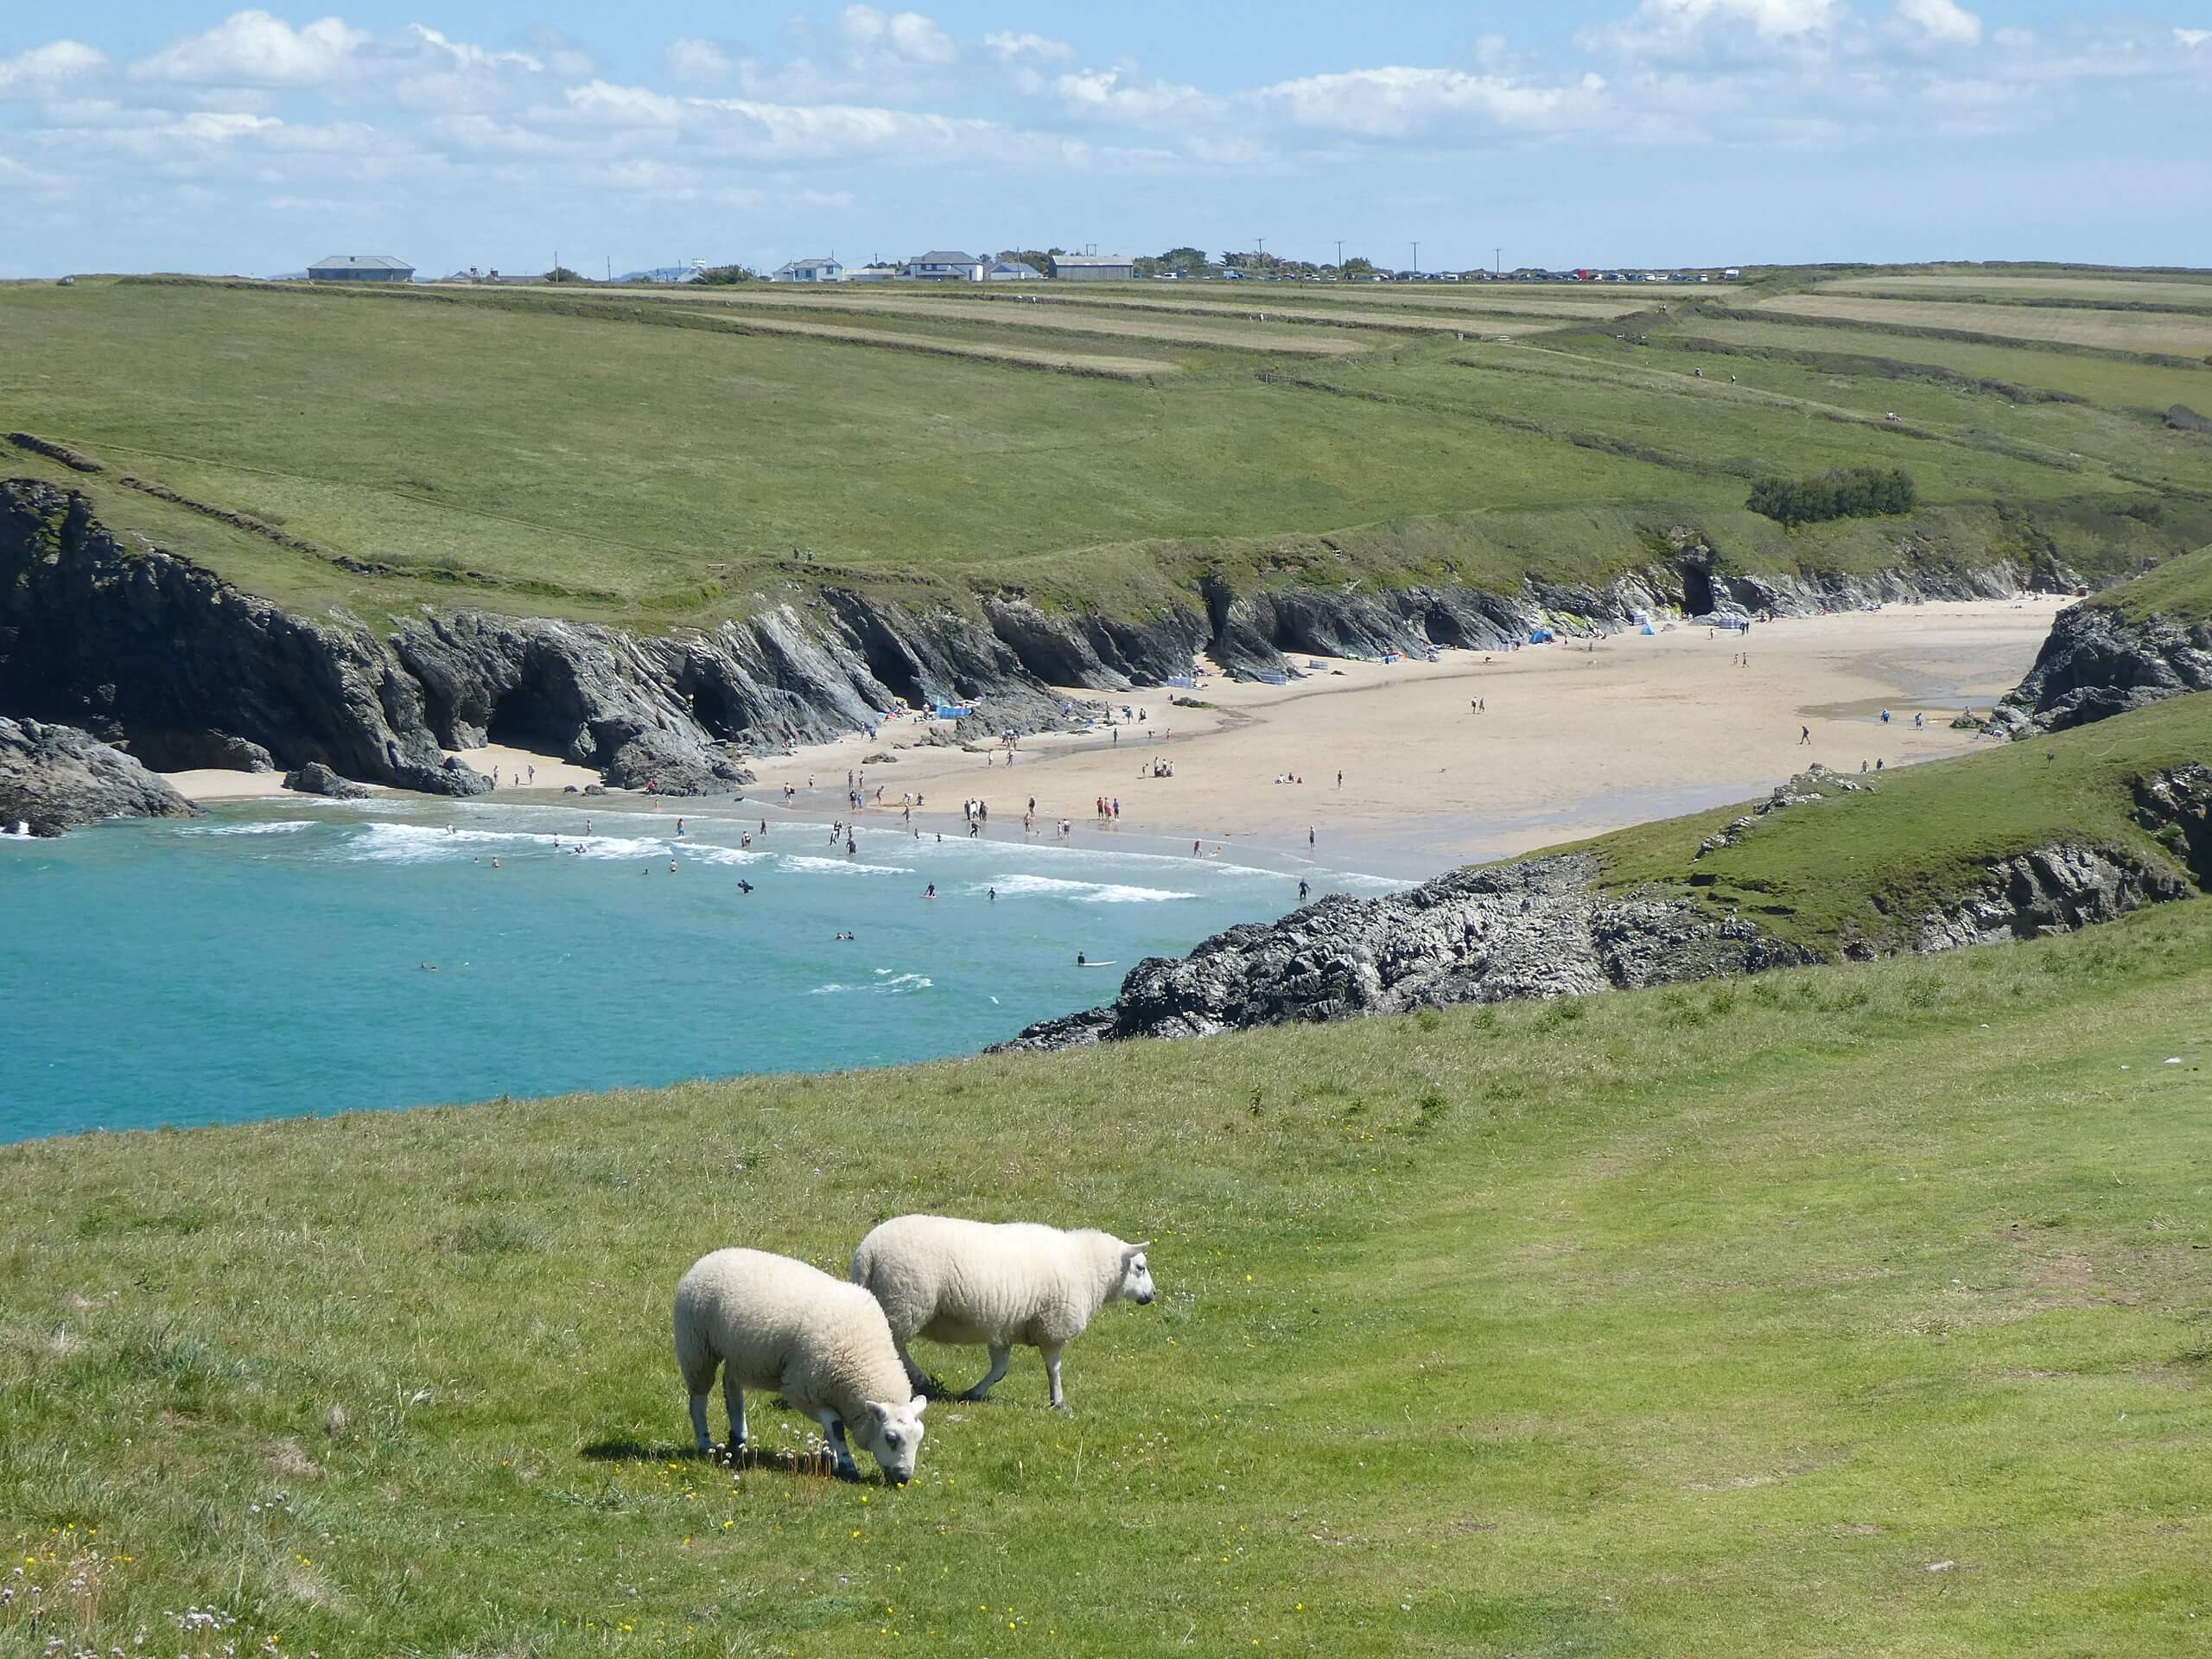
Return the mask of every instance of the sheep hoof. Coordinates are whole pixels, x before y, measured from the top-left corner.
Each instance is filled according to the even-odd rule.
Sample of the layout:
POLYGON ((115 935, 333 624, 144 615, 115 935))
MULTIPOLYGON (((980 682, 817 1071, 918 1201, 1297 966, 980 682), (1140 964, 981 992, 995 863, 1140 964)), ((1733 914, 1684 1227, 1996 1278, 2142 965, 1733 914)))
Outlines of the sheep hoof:
POLYGON ((984 1402, 988 1397, 988 1391, 970 1389, 952 1397, 958 1402, 978 1403, 984 1402))

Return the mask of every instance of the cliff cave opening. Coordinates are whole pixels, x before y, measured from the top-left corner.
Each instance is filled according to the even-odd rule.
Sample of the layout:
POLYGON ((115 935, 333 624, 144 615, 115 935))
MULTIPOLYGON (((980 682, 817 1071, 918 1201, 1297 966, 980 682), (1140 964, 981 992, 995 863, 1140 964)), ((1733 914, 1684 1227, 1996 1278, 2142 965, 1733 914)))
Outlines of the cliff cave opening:
POLYGON ((1687 616, 1707 615, 1715 609, 1715 591, 1709 566, 1686 559, 1679 563, 1677 568, 1683 584, 1683 611, 1687 616))

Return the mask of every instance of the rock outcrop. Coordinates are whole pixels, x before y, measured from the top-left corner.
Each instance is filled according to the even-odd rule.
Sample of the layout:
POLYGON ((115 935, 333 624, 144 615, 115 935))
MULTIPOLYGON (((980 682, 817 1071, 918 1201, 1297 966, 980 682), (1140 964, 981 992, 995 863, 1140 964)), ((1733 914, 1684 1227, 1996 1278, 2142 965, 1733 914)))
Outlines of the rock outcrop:
POLYGON ((1584 995, 1803 963, 1815 957, 1739 918, 1720 918, 1689 899, 1609 895, 1597 887, 1598 861, 1588 855, 1564 855, 1454 872, 1397 894, 1370 899, 1332 896, 1274 923, 1234 927, 1199 944, 1186 958, 1146 958, 1129 973, 1115 1003, 1029 1027, 1000 1051, 1065 1049, 1133 1037, 1187 1037, 1259 1026, 1472 1003, 1584 995))
POLYGON ((366 798, 372 792, 367 786, 342 778, 321 762, 310 762, 286 774, 283 779, 284 787, 293 791, 341 799, 366 798))
MULTIPOLYGON (((1065 1049, 1135 1037, 1185 1038, 1249 1027, 1521 999, 1546 999, 1751 973, 1824 960, 1823 952, 1770 935, 1751 920, 1660 889, 1615 893, 1601 888, 1594 855, 1563 854, 1458 871, 1391 896, 1363 899, 1334 895, 1274 922, 1233 927, 1200 944, 1185 958, 1147 958, 1135 965, 1113 1003, 1033 1025, 992 1052, 1065 1049)), ((1999 860, 1967 896, 1910 920, 1897 937, 1839 940, 1838 954, 1861 960, 1897 950, 1926 952, 2072 931, 2212 887, 2212 766, 2194 765, 2145 779, 2134 789, 2136 821, 2171 852, 2178 868, 2122 850, 2084 845, 2047 846, 1999 860)), ((1692 861, 1733 844, 1765 814, 1820 807, 1834 795, 1873 792, 1873 784, 1816 767, 1777 788, 1764 803, 1701 844, 1692 861)))
POLYGON ((2180 622, 2156 613, 2132 619, 2112 606, 2081 603, 2060 613, 2027 675, 1996 710, 1996 728, 2016 736, 2061 730, 2121 714, 2187 692, 2212 689, 2212 624, 2180 622))
POLYGON ((74 728, 32 720, 18 721, 0 717, 0 833, 15 834, 22 825, 33 836, 49 836, 109 817, 189 817, 199 810, 139 760, 74 728))
POLYGON ((2146 906, 2188 896, 2190 884, 2171 871, 2150 868, 2132 858, 2095 847, 2061 845, 2031 850, 1999 861, 1989 873, 1980 890, 1961 901, 1929 912, 1920 919, 1915 945, 1920 952, 1938 952, 1962 947, 2061 934, 2112 920, 2146 906))

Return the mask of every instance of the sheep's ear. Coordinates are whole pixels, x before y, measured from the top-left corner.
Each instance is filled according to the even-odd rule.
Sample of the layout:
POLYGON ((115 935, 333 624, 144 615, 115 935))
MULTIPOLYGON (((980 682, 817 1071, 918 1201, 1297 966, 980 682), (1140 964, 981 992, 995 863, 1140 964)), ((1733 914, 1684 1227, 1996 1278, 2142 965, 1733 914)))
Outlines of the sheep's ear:
POLYGON ((892 1414, 892 1408, 885 1402, 871 1401, 866 1402, 867 1408, 875 1424, 880 1426, 887 1422, 892 1414))
POLYGON ((913 1414, 918 1418, 924 1414, 929 1403, 926 1395, 915 1395, 911 1402, 911 1408, 913 1414))
POLYGON ((1125 1254, 1131 1256, 1149 1249, 1152 1246, 1153 1241, 1146 1240, 1126 1247, 1125 1254))

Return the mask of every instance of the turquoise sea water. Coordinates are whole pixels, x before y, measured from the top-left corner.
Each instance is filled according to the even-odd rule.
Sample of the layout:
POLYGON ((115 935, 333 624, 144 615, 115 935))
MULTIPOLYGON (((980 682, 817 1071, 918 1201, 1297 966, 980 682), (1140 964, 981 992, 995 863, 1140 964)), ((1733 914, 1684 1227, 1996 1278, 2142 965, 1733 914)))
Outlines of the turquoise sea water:
POLYGON ((705 1076, 872 1066, 971 1052, 1034 1020, 1108 1000, 1138 957, 1182 950, 1219 928, 1289 910, 1302 873, 1321 891, 1383 891, 1395 881, 1308 869, 1286 871, 1128 849, 1085 828, 1073 846, 911 836, 898 828, 863 829, 849 860, 823 825, 779 819, 744 849, 737 821, 690 817, 679 841, 672 812, 597 810, 585 854, 570 853, 587 817, 581 806, 409 801, 394 798, 352 804, 290 799, 225 808, 197 821, 107 824, 44 842, 0 837, 0 1140, 659 1084, 705 1076), (1078 969, 1077 950, 1116 967, 1078 969))

